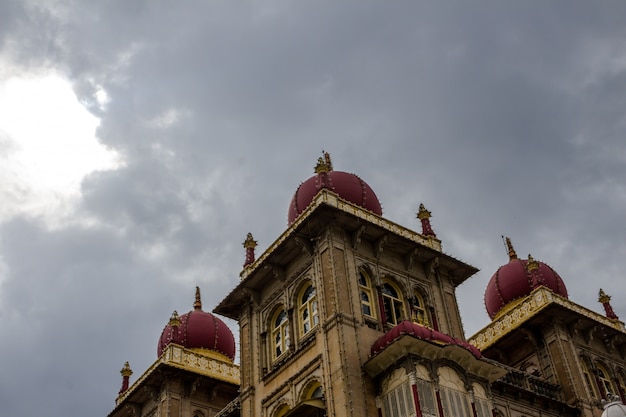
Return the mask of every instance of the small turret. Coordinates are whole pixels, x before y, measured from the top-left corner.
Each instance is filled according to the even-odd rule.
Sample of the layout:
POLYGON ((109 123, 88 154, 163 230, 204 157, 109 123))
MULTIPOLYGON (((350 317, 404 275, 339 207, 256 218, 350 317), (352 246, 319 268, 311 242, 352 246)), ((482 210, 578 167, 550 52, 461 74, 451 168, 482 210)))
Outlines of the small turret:
POLYGON ((132 369, 131 369, 128 361, 126 361, 123 367, 120 372, 122 376, 122 385, 119 394, 122 394, 129 389, 129 379, 130 377, 133 373, 132 369))
POLYGON ((607 317, 614 320, 618 320, 619 318, 615 313, 610 303, 611 297, 604 292, 602 288, 599 291, 598 300, 603 306, 605 310, 606 316, 607 317))
POLYGON ((437 237, 433 230, 430 223, 431 212, 425 209, 424 204, 420 204, 418 213, 417 214, 417 218, 421 221, 422 227, 422 235, 428 236, 437 237))
POLYGON ((254 239, 251 233, 248 233, 246 239, 243 243, 245 250, 245 261, 243 266, 245 267, 254 263, 255 259, 255 247, 257 246, 257 242, 254 239))

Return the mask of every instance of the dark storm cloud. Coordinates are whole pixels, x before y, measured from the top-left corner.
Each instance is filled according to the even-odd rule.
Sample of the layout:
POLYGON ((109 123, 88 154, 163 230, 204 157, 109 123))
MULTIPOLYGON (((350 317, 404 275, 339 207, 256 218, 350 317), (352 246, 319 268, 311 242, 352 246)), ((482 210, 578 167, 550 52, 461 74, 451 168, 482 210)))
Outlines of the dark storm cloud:
POLYGON ((383 3, 362 1, 301 3, 279 2, 216 2, 118 1, 100 2, 68 1, 50 5, 12 2, 0 4, 0 32, 9 64, 26 72, 52 66, 70 78, 80 99, 101 121, 98 140, 123 155, 125 167, 91 174, 84 181, 73 225, 51 229, 32 217, 17 217, 1 225, 0 327, 11 338, 0 341, 0 357, 16 359, 4 365, 0 402, 9 415, 33 416, 35 405, 18 394, 37 390, 50 409, 36 411, 40 415, 105 415, 110 411, 121 380, 117 370, 129 359, 137 378, 155 358, 155 343, 172 310, 190 310, 196 283, 202 287, 205 310, 210 310, 237 282, 243 256, 241 241, 251 231, 263 250, 285 229, 288 202, 295 188, 313 173, 313 166, 322 149, 330 151, 336 169, 358 173, 378 194, 387 218, 420 231, 415 214, 421 201, 433 212, 432 223, 447 252, 483 270, 458 289, 466 330, 470 335, 487 323, 481 295, 491 274, 507 260, 499 235, 510 235, 521 257, 531 254, 553 266, 566 281, 572 300, 599 311, 595 298, 600 285, 614 297, 614 310, 626 314, 619 277, 624 269, 625 131, 626 9, 622 2, 606 2, 604 7, 584 2, 383 3), (99 89, 107 91, 109 102, 103 105, 95 97, 99 89))

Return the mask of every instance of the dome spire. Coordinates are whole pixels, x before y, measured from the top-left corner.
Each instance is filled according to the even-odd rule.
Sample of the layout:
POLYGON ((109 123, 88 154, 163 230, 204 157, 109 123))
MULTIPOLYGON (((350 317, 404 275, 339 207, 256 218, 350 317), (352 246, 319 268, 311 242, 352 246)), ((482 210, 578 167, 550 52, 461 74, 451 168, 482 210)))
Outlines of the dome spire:
POLYGON ((511 239, 508 237, 505 238, 505 242, 508 252, 510 262, 511 261, 518 259, 517 255, 515 251, 511 242, 511 239))
POLYGON ((200 290, 198 286, 196 286, 195 299, 195 301, 193 305, 195 311, 201 311, 202 309, 202 304, 201 299, 200 290))
POLYGON ((318 161, 316 166, 315 167, 315 173, 320 173, 325 172, 325 173, 329 172, 333 170, 330 156, 328 152, 322 151, 323 155, 323 157, 318 158, 318 161))

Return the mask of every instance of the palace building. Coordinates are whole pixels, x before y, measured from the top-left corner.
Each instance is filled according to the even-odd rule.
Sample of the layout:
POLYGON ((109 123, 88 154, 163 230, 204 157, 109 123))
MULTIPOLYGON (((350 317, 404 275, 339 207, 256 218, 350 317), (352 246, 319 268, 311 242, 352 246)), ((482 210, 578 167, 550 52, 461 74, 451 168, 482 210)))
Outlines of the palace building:
POLYGON ((357 175, 335 170, 326 152, 315 167, 315 174, 300 185, 289 204, 287 229, 260 255, 255 254, 256 243, 250 233, 244 243, 245 261, 238 285, 209 313, 203 311, 198 288, 192 310, 184 314, 173 313, 159 338, 157 358, 153 365, 130 385, 131 368, 127 363, 122 370, 122 386, 110 417, 253 417, 322 416, 347 417, 575 417, 626 416, 626 329, 610 305, 610 296, 600 289, 599 296, 604 315, 569 300, 565 282, 553 268, 529 255, 527 259, 520 258, 507 237, 508 262, 496 270, 485 291, 485 306, 492 322, 468 339, 464 333, 455 293, 457 287, 476 273, 477 269, 443 252, 424 205, 419 206, 420 233, 385 219, 374 190, 357 175), (235 363, 234 335, 217 315, 239 322, 240 364, 235 363))

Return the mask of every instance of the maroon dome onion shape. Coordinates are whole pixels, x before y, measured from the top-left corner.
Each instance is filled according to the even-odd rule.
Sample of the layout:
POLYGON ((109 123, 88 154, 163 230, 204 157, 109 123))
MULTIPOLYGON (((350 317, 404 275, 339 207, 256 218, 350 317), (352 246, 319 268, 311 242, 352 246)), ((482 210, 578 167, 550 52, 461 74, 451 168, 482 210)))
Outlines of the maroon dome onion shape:
POLYGON ((199 288, 196 286, 196 300, 194 304, 194 310, 179 316, 175 311, 165 327, 159 339, 157 350, 159 358, 167 346, 171 343, 177 344, 189 349, 205 349, 217 352, 227 357, 234 362, 236 351, 234 337, 231 331, 223 321, 211 313, 202 310, 199 288))
POLYGON ((489 317, 493 319, 502 308, 514 301, 528 295, 536 288, 543 286, 560 296, 568 298, 566 286, 558 273, 545 263, 534 260, 530 254, 527 260, 518 259, 509 239, 507 238, 510 260, 508 264, 501 266, 491 278, 486 288, 484 297, 485 305, 489 317))
POLYGON ((321 189, 327 189, 335 193, 341 198, 366 209, 378 215, 382 215, 382 207, 377 197, 372 189, 368 184, 355 174, 333 170, 331 161, 328 153, 324 153, 324 158, 319 158, 317 165, 315 169, 316 174, 305 181, 300 185, 294 194, 290 203, 288 215, 288 224, 292 224, 296 219, 311 203, 321 189))

